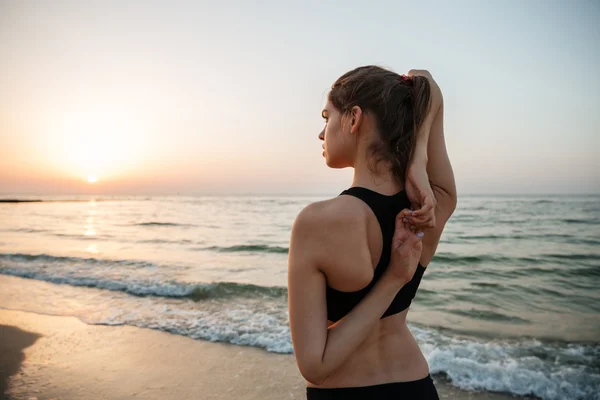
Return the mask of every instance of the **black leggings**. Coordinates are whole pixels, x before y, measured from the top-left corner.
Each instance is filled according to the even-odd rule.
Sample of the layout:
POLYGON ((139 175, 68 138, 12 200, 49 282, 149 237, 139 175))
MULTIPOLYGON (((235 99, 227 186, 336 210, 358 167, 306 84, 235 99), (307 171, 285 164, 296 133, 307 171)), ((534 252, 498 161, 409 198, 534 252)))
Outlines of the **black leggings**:
POLYGON ((307 400, 393 400, 439 400, 439 396, 429 373, 425 378, 413 381, 388 383, 369 386, 355 387, 331 388, 320 388, 306 387, 307 400))

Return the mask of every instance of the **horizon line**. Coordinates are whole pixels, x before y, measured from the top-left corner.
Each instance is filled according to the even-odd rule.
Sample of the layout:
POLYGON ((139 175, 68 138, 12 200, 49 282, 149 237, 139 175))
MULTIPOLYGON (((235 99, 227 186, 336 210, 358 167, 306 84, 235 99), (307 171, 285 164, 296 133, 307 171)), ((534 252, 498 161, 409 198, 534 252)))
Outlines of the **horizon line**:
MULTIPOLYGON (((79 192, 67 193, 28 193, 6 192, 0 192, 0 199, 20 200, 23 196, 29 200, 34 196, 40 196, 44 197, 55 196, 59 197, 72 196, 101 197, 185 197, 212 196, 291 196, 295 197, 324 196, 332 196, 332 193, 316 192, 299 193, 294 192, 216 192, 197 193, 183 193, 179 192, 171 193, 86 193, 79 192)), ((537 193, 525 192, 520 193, 516 192, 509 193, 503 192, 475 192, 459 193, 458 196, 558 196, 600 196, 600 191, 598 192, 575 192, 571 193, 541 192, 537 193)))

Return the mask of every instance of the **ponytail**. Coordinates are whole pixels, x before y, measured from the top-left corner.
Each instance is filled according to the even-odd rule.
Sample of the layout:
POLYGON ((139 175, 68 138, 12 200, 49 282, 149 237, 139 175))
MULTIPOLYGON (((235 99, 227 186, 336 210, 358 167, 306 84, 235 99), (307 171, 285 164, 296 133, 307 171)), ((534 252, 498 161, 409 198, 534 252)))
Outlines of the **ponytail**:
POLYGON ((367 112, 371 112, 375 117, 381 140, 375 140, 369 145, 368 150, 372 156, 370 160, 376 164, 380 161, 385 160, 391 162, 391 171, 398 182, 404 183, 407 170, 415 150, 417 135, 430 109, 431 94, 429 81, 424 76, 413 76, 399 75, 383 68, 371 65, 357 68, 344 74, 333 84, 329 95, 329 99, 333 106, 343 114, 348 112, 353 106, 358 106, 367 112))

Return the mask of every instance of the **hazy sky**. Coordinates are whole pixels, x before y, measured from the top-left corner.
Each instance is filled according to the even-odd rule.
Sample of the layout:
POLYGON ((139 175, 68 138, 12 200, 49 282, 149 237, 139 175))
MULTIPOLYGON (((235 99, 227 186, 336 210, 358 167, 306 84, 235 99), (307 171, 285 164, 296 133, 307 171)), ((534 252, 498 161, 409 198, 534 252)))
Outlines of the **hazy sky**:
POLYGON ((600 1, 429 1, 420 3, 396 1, 297 1, 144 2, 122 1, 0 1, 0 193, 96 193, 137 194, 231 192, 336 194, 351 184, 352 170, 333 170, 326 168, 317 136, 324 124, 319 114, 328 88, 339 75, 359 65, 378 64, 402 73, 412 68, 428 68, 440 83, 445 97, 445 134, 460 193, 600 193, 600 1), (89 175, 98 178, 94 185, 87 182, 89 175))

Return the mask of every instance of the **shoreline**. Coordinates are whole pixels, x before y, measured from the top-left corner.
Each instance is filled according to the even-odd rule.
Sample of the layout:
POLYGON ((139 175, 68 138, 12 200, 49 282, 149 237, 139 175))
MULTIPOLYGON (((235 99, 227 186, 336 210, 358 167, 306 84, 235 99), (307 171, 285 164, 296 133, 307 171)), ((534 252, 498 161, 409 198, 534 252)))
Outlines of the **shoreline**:
MULTIPOLYGON (((155 399, 173 398, 182 399, 248 399, 255 400, 305 399, 305 382, 298 371, 293 355, 270 353, 261 349, 199 340, 155 330, 122 325, 117 326, 89 325, 74 317, 45 315, 31 312, 0 309, 0 379, 0 387, 8 390, 6 399, 34 397, 38 399, 155 399)), ((447 383, 443 377, 432 376, 441 399, 495 400, 525 398, 507 394, 463 391, 447 383)))

